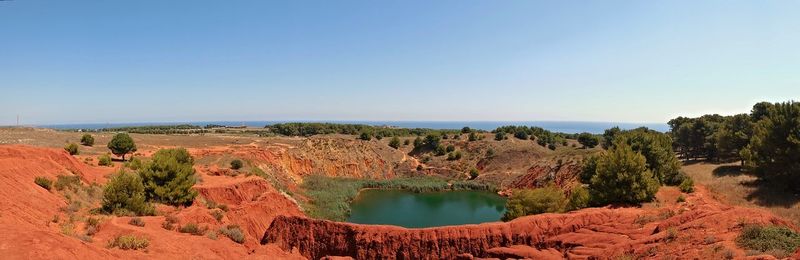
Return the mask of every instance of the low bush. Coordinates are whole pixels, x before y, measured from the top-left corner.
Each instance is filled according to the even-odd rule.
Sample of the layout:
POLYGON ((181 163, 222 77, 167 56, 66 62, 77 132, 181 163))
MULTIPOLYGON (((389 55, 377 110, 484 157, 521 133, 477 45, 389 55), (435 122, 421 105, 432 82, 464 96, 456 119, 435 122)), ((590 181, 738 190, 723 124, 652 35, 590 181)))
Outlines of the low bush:
POLYGON ((87 146, 93 146, 94 142, 95 141, 93 136, 89 134, 85 134, 81 137, 80 141, 82 145, 87 146))
POLYGON ((229 225, 225 227, 221 227, 218 232, 230 238, 233 241, 240 244, 244 242, 245 238, 245 237, 242 231, 239 226, 235 225, 229 225))
POLYGON ((476 168, 471 168, 469 174, 470 174, 470 178, 473 179, 477 178, 479 175, 480 174, 478 169, 476 168))
POLYGON ((98 159, 98 165, 101 166, 112 166, 112 158, 107 154, 103 154, 105 155, 101 155, 98 159))
POLYGON ((64 149, 71 155, 77 155, 79 152, 79 148, 77 144, 73 143, 68 143, 70 144, 65 145, 64 149))
POLYGON ((74 176, 58 175, 55 183, 54 186, 57 190, 61 191, 65 189, 69 189, 74 191, 78 189, 81 185, 81 181, 79 176, 74 176))
POLYGON ((122 235, 116 237, 108 243, 108 248, 112 248, 117 247, 124 250, 135 250, 147 248, 149 245, 149 241, 147 238, 134 236, 135 235, 122 235))
POLYGON ((242 161, 238 159, 233 159, 230 164, 230 168, 234 170, 237 170, 243 167, 243 163, 242 161))
POLYGON ((507 211, 502 218, 506 222, 522 216, 545 213, 552 213, 563 212, 567 206, 568 202, 563 193, 559 188, 552 186, 536 189, 526 189, 516 190, 512 192, 512 196, 508 199, 506 207, 507 211))
POLYGON ((591 201, 589 190, 581 186, 578 187, 573 188, 569 197, 568 210, 576 210, 588 207, 591 201))
POLYGON ((134 217, 129 220, 128 224, 136 226, 143 227, 145 226, 145 222, 139 217, 134 217))
POLYGON ((85 222, 86 228, 86 235, 88 236, 92 236, 96 234, 99 231, 100 227, 100 221, 98 218, 88 217, 85 222))
POLYGON ((141 180, 137 174, 121 171, 111 176, 105 187, 103 193, 102 208, 105 212, 117 215, 153 215, 155 211, 154 207, 145 200, 145 190, 141 180))
POLYGON ((790 253, 795 252, 800 245, 800 234, 786 227, 773 225, 746 225, 735 241, 740 247, 761 252, 779 252, 790 253))
POLYGON ((203 226, 201 227, 194 223, 187 223, 179 228, 178 231, 181 233, 188 233, 193 235, 200 236, 205 234, 207 230, 207 227, 203 226))
POLYGON ((676 201, 677 203, 681 203, 686 201, 686 198, 682 195, 681 195, 677 197, 676 201))
POLYGON ((174 230, 175 227, 174 226, 178 221, 177 217, 173 215, 168 215, 166 216, 165 217, 165 221, 163 222, 162 223, 161 227, 167 230, 174 230))
POLYGON ((686 176, 682 182, 680 183, 679 188, 682 192, 689 193, 695 192, 694 191, 694 183, 692 178, 687 176, 686 176))
POLYGON ((224 216, 224 212, 221 210, 216 209, 211 211, 211 215, 218 221, 220 221, 222 220, 224 216))
POLYGON ((34 183, 43 188, 49 191, 52 187, 52 180, 49 179, 45 177, 41 177, 41 176, 35 178, 34 183))

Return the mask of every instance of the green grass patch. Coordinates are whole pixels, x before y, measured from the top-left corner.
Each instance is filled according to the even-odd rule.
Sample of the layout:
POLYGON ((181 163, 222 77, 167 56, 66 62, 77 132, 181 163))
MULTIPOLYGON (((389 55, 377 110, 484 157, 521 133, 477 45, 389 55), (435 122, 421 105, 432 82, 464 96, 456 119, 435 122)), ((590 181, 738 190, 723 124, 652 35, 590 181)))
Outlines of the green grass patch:
POLYGON ((800 244, 800 234, 786 227, 773 225, 761 226, 763 225, 746 225, 736 239, 736 243, 741 247, 762 252, 768 252, 776 254, 790 254, 796 250, 800 244))
POLYGON ((370 180, 351 178, 329 177, 314 175, 305 178, 302 186, 304 193, 310 201, 303 206, 306 213, 311 217, 336 221, 345 221, 350 213, 350 204, 357 195, 360 189, 367 188, 390 189, 408 190, 414 192, 428 192, 458 190, 477 190, 496 191, 495 187, 485 184, 468 181, 449 181, 445 179, 434 177, 422 177, 400 178, 384 180, 370 180))

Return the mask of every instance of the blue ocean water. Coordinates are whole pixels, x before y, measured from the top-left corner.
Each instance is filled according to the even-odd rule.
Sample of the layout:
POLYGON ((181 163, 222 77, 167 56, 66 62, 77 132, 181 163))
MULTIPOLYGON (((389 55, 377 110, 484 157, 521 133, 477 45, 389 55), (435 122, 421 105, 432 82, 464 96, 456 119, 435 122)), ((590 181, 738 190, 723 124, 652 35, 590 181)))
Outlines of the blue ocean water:
POLYGON ((490 131, 500 126, 511 125, 537 126, 554 132, 573 133, 587 132, 591 133, 600 134, 606 129, 617 126, 623 129, 631 129, 641 127, 646 127, 658 131, 665 132, 669 130, 667 123, 636 123, 602 122, 562 121, 307 121, 300 120, 296 121, 206 121, 184 122, 150 122, 128 123, 98 123, 76 124, 41 125, 40 127, 44 127, 58 129, 94 129, 136 126, 161 125, 189 124, 203 126, 210 124, 233 126, 263 127, 270 124, 292 122, 325 122, 336 123, 365 124, 379 126, 393 126, 407 128, 455 129, 460 129, 465 126, 472 128, 490 131))

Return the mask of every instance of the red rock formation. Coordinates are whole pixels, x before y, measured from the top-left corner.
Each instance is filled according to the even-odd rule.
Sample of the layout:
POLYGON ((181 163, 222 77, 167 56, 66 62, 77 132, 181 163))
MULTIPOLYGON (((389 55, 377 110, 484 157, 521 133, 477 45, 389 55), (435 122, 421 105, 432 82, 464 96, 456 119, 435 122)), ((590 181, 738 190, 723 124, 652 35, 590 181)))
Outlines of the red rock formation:
POLYGON ((705 196, 705 190, 701 189, 688 198, 686 203, 676 204, 661 208, 591 208, 565 214, 544 214, 520 218, 506 223, 492 223, 419 229, 409 229, 393 226, 365 225, 317 220, 300 217, 277 217, 262 238, 261 243, 274 243, 285 250, 297 250, 303 255, 312 259, 328 256, 347 256, 359 259, 446 259, 482 257, 557 259, 561 258, 578 259, 592 258, 603 259, 624 255, 652 258, 675 256, 679 258, 720 258, 725 250, 741 256, 745 253, 736 247, 733 241, 740 230, 743 222, 785 225, 796 228, 788 222, 756 209, 725 206, 705 196), (724 250, 709 250, 718 246, 724 250), (709 237, 713 237, 714 241, 709 242, 709 237))

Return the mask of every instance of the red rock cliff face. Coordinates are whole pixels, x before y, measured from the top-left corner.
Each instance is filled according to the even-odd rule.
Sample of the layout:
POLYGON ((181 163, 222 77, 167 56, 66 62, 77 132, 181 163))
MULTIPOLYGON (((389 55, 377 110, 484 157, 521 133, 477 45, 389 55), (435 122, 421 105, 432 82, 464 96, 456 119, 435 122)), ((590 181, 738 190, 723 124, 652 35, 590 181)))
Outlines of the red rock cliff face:
POLYGON ((448 259, 482 257, 505 258, 560 259, 611 259, 623 255, 638 258, 659 259, 665 257, 676 257, 680 259, 721 259, 730 253, 736 256, 745 256, 745 251, 737 248, 734 241, 744 223, 775 224, 796 228, 788 222, 756 209, 727 206, 705 196, 706 191, 701 188, 689 197, 686 202, 658 208, 591 208, 564 214, 544 214, 520 218, 506 223, 499 222, 482 224, 419 229, 409 229, 393 226, 365 225, 317 220, 300 217, 277 216, 261 240, 261 244, 274 244, 286 251, 295 250, 309 259, 317 259, 327 256, 347 256, 359 259, 448 259))

